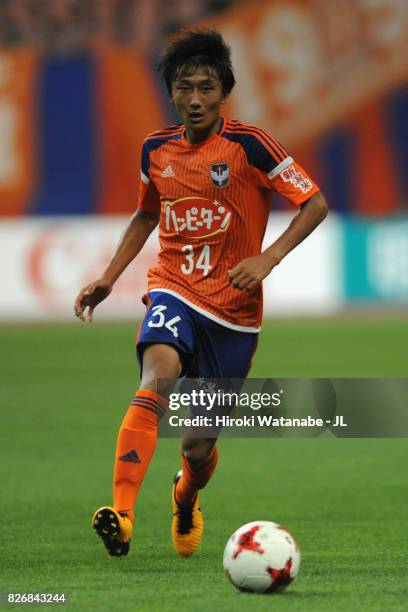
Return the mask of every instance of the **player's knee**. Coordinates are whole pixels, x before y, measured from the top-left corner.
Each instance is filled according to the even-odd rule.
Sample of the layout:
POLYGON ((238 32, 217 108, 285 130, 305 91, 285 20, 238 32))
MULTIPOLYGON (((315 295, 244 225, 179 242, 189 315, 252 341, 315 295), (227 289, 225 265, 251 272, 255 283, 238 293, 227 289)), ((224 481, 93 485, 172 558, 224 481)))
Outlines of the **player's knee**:
POLYGON ((141 383, 141 389, 157 391, 160 395, 167 396, 172 392, 175 380, 179 377, 182 369, 179 354, 173 347, 166 345, 153 345, 146 348, 143 357, 143 373, 141 383), (160 384, 157 383, 160 378, 160 384))
POLYGON ((177 376, 170 375, 169 377, 166 373, 165 375, 154 372, 143 373, 142 379, 140 385, 140 389, 153 391, 157 393, 161 396, 167 398, 172 393, 177 376))
POLYGON ((198 464, 204 461, 211 453, 213 446, 212 441, 206 440, 201 440, 197 439, 197 440, 182 441, 182 453, 184 457, 189 463, 194 464, 198 464))

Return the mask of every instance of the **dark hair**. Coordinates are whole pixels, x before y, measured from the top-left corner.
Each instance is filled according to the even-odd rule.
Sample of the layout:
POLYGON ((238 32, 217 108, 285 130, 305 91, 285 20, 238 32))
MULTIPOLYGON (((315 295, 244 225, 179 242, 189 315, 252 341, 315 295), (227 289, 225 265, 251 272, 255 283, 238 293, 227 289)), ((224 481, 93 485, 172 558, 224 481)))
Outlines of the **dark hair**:
POLYGON ((228 95, 236 84, 232 68, 230 47, 226 44, 219 32, 208 29, 200 28, 182 31, 164 50, 160 58, 158 69, 163 75, 170 96, 172 84, 177 75, 181 73, 186 76, 194 74, 198 68, 213 69, 217 73, 221 83, 224 95, 228 95))

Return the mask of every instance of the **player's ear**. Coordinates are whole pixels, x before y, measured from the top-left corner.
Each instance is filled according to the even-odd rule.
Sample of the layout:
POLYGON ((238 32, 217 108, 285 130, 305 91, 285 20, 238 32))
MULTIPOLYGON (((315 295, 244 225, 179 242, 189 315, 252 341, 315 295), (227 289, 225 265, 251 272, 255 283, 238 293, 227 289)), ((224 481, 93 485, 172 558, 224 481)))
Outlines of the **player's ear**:
POLYGON ((229 95, 229 93, 225 93, 227 94, 224 94, 222 100, 221 99, 221 104, 225 104, 227 102, 229 95))

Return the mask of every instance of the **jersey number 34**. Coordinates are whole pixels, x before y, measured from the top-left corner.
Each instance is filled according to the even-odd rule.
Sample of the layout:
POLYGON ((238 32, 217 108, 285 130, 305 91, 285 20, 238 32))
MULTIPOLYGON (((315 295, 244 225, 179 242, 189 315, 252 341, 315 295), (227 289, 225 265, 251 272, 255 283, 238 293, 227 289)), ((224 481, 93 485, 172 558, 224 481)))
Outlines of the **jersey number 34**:
POLYGON ((167 309, 167 306, 163 305, 157 305, 152 308, 151 320, 148 323, 148 327, 155 328, 159 328, 164 326, 167 329, 172 332, 173 335, 176 339, 178 336, 178 329, 175 324, 182 320, 180 316, 175 316, 170 319, 166 320, 166 317, 164 313, 167 309))
POLYGON ((203 275, 207 276, 212 267, 210 263, 210 245, 203 245, 201 252, 196 256, 193 245, 184 245, 181 249, 185 256, 186 262, 181 264, 181 270, 183 274, 187 275, 191 274, 195 270, 202 270, 203 275))

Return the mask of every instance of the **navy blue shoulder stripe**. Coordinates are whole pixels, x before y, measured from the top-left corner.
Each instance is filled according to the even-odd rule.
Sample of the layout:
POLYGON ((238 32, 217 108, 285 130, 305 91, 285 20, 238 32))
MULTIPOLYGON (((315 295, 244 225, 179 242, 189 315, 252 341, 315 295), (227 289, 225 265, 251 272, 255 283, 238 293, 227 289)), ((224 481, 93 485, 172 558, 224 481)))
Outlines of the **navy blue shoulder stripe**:
POLYGON ((154 150, 162 145, 169 140, 180 140, 182 135, 182 131, 172 133, 160 136, 154 137, 149 138, 144 141, 144 148, 147 148, 149 151, 154 150))
POLYGON ((245 152, 249 164, 250 164, 268 174, 281 163, 281 160, 277 160, 267 149, 262 143, 256 135, 249 133, 237 133, 224 131, 221 136, 242 146, 245 152))
POLYGON ((142 150, 142 154, 141 169, 143 174, 149 179, 150 153, 154 151, 164 144, 170 140, 180 140, 182 135, 182 131, 178 131, 180 132, 170 133, 162 136, 154 137, 149 138, 144 141, 142 150))
POLYGON ((284 148, 279 142, 274 139, 266 132, 257 128, 250 127, 246 126, 244 127, 233 125, 228 128, 230 132, 245 133, 250 133, 256 135, 265 145, 265 146, 270 148, 270 152, 282 161, 288 156, 284 148))
POLYGON ((166 128, 161 129, 163 130, 158 130, 150 133, 146 138, 147 139, 165 136, 180 130, 185 126, 182 124, 175 124, 166 128))

